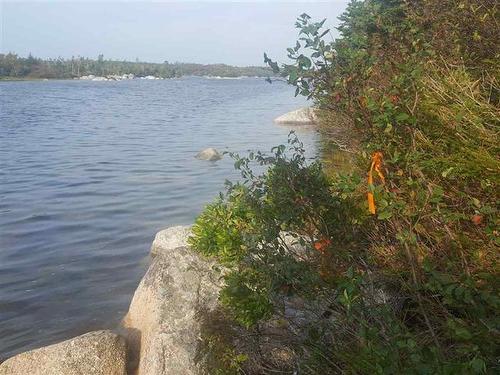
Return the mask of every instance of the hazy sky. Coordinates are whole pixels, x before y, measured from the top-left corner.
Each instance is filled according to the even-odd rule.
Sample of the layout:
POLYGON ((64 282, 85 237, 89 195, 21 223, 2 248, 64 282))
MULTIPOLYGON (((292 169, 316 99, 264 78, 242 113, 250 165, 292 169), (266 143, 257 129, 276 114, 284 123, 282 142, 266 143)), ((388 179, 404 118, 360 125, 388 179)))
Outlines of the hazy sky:
POLYGON ((14 52, 25 57, 29 52, 38 57, 69 57, 78 55, 95 58, 101 53, 107 58, 158 62, 171 61, 210 63, 225 63, 237 65, 262 65, 262 57, 264 50, 271 56, 284 61, 287 47, 294 45, 297 34, 294 24, 296 17, 305 11, 315 19, 328 18, 326 25, 337 26, 337 17, 343 12, 349 0, 286 2, 276 0, 248 2, 180 1, 141 2, 133 1, 79 1, 38 1, 24 2, 0 0, 0 53, 14 52))

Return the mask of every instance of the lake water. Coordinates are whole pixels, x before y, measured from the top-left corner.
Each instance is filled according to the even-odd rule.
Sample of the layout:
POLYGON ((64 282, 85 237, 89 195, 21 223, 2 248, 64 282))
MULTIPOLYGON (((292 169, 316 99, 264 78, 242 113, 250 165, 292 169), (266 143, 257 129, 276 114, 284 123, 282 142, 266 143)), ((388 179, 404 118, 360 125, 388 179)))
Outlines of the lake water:
MULTIPOLYGON (((66 81, 30 82, 0 82, 0 358, 5 358, 18 352, 59 341, 90 330, 115 327, 126 312, 133 293, 147 266, 149 248, 156 232, 171 225, 190 224, 203 207, 221 190, 225 179, 237 177, 231 162, 227 157, 216 163, 196 160, 193 156, 201 149, 210 147, 243 153, 250 149, 269 150, 272 146, 286 142, 289 128, 274 125, 271 119, 305 104, 303 99, 293 97, 293 90, 283 83, 268 84, 261 79, 220 80, 199 78, 183 78, 178 80, 103 82, 66 81)), ((315 149, 316 134, 310 131, 298 133, 310 151, 315 149)))

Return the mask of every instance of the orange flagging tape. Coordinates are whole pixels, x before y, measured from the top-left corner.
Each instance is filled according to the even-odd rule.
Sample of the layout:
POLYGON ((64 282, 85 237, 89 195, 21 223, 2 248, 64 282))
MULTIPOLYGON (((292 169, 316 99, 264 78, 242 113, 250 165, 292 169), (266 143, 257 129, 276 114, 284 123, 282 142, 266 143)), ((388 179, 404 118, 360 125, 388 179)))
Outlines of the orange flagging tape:
POLYGON ((323 238, 318 241, 314 243, 314 248, 321 253, 324 254, 326 250, 331 243, 331 241, 330 240, 326 238, 323 238))
MULTIPOLYGON (((379 177, 383 184, 385 182, 385 178, 381 171, 383 155, 382 152, 375 152, 372 156, 372 160, 369 172, 368 173, 368 184, 370 189, 373 184, 373 171, 375 171, 379 177)), ((367 195, 369 212, 372 214, 376 214, 376 209, 373 192, 369 191, 367 195)))

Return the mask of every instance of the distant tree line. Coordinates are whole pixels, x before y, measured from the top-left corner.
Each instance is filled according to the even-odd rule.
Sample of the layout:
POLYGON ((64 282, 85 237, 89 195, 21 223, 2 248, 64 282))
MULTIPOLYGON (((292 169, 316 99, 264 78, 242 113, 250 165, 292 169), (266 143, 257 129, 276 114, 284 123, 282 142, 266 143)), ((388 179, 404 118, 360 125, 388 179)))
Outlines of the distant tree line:
POLYGON ((94 75, 99 76, 133 74, 137 76, 146 76, 151 75, 164 78, 173 78, 187 75, 202 76, 219 76, 224 77, 253 76, 266 77, 273 73, 268 68, 255 66, 239 67, 222 64, 211 64, 207 65, 190 63, 170 63, 166 61, 162 63, 151 63, 138 61, 132 62, 128 61, 106 60, 102 54, 95 59, 80 57, 49 59, 34 58, 30 53, 28 57, 21 57, 13 53, 7 54, 0 54, 0 78, 33 78, 66 79, 75 78, 87 75, 94 75))

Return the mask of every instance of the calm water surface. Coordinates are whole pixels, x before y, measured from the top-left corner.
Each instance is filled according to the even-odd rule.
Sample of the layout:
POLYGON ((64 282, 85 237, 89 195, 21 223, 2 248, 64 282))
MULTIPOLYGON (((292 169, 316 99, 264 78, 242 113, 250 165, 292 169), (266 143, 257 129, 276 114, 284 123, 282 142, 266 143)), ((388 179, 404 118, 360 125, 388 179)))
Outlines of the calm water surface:
MULTIPOLYGON (((236 176, 231 161, 226 158, 216 163, 196 160, 193 156, 201 149, 211 147, 243 153, 250 149, 268 150, 273 146, 285 142, 290 129, 273 125, 272 118, 303 105, 305 100, 293 98, 293 90, 281 83, 269 85, 261 79, 213 80, 198 78, 185 78, 176 80, 105 82, 61 81, 37 82, 0 82, 0 359, 25 350, 52 343, 90 330, 115 327, 127 310, 133 293, 148 264, 148 251, 155 233, 166 226, 191 223, 203 207, 222 189, 224 180, 236 176)), ((311 152, 315 149, 316 135, 312 132, 304 132, 299 135, 311 152)))

